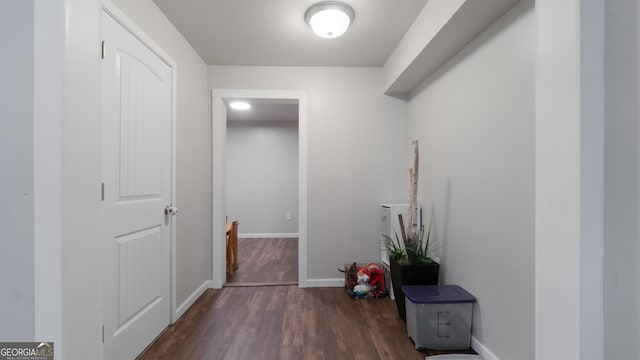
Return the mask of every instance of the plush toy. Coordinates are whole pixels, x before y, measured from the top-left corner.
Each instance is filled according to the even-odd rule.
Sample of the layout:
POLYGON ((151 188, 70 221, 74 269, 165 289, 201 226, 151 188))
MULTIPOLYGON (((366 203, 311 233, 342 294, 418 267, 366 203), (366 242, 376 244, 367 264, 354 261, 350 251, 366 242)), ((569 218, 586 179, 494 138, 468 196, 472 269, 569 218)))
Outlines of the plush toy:
POLYGON ((384 276, 379 264, 375 263, 370 263, 365 266, 370 279, 369 284, 377 297, 378 296, 385 291, 384 280, 384 276))
POLYGON ((369 285, 365 284, 366 285, 356 285, 353 290, 353 294, 355 297, 359 297, 359 298, 367 296, 367 294, 371 291, 371 287, 369 285))
POLYGON ((368 271, 364 272, 366 271, 360 267, 357 273, 357 284, 362 285, 369 284, 370 278, 369 274, 368 276, 368 271))
POLYGON ((378 295, 383 292, 385 291, 384 282, 384 278, 382 272, 378 269, 372 269, 370 274, 370 281, 369 283, 370 285, 378 295))
POLYGON ((384 278, 382 270, 378 263, 369 263, 363 267, 359 266, 357 269, 357 283, 360 285, 364 285, 366 284, 370 286, 372 291, 374 291, 375 296, 379 296, 383 292, 385 291, 384 282, 384 278))

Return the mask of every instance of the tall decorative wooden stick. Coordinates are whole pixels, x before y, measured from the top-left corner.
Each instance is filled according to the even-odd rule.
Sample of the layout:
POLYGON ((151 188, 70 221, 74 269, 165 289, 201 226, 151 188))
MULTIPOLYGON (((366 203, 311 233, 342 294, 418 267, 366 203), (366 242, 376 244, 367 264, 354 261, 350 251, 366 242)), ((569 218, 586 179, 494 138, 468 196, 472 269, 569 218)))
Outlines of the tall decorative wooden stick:
POLYGON ((408 226, 407 237, 414 240, 417 235, 417 221, 416 217, 417 213, 417 194, 418 186, 419 164, 419 144, 418 140, 414 140, 412 143, 414 155, 414 159, 413 168, 408 169, 409 181, 409 187, 408 226))
MULTIPOLYGON (((412 229, 413 227, 412 225, 414 221, 414 212, 412 211, 413 207, 413 196, 414 176, 413 169, 409 167, 408 172, 408 194, 409 196, 408 200, 408 204, 407 223, 406 221, 407 228, 406 232, 408 237, 412 238, 413 233, 412 229)), ((409 244, 404 244, 407 245, 409 244)))

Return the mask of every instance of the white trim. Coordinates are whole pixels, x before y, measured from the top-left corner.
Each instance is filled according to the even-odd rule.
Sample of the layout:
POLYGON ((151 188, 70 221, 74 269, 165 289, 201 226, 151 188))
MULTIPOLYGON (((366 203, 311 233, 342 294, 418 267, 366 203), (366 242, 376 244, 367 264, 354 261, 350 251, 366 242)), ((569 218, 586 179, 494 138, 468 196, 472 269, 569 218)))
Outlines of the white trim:
POLYGON ((603 226, 604 152, 604 36, 604 0, 535 0, 536 30, 535 113, 535 142, 534 147, 535 169, 535 250, 534 254, 535 266, 534 352, 536 359, 593 360, 604 358, 604 327, 603 270, 604 248, 603 226))
POLYGON ((212 119, 212 240, 212 288, 221 288, 226 281, 224 241, 225 237, 226 191, 226 110, 222 99, 229 98, 282 99, 297 99, 299 111, 298 126, 299 138, 298 209, 298 281, 299 287, 303 288, 307 286, 307 193, 308 115, 307 93, 303 91, 275 90, 238 90, 212 89, 211 115, 212 119))
POLYGON ((245 233, 243 234, 238 234, 238 238, 261 238, 272 239, 277 238, 296 239, 299 237, 299 233, 245 233))
POLYGON ((471 336, 471 347, 480 355, 485 359, 483 360, 501 360, 492 352, 474 336, 471 336))
POLYGON ((176 63, 171 56, 167 53, 152 39, 136 24, 110 0, 101 0, 102 4, 102 10, 104 11, 129 32, 138 40, 170 67, 174 70, 177 66, 176 63))
POLYGON ((212 144, 211 148, 212 154, 212 219, 211 223, 212 229, 212 252, 211 256, 212 274, 212 288, 220 289, 226 281, 226 271, 225 266, 226 260, 221 258, 225 255, 226 231, 225 218, 226 214, 226 109, 222 101, 224 94, 220 91, 212 90, 211 112, 212 132, 211 138, 212 144))
MULTIPOLYGON (((171 132, 170 146, 171 168, 170 203, 176 204, 176 129, 177 107, 177 64, 171 56, 167 53, 110 0, 102 0, 101 8, 102 12, 113 18, 117 22, 164 62, 167 64, 171 71, 171 132)), ((176 241, 176 225, 177 221, 175 216, 171 216, 170 230, 170 295, 170 323, 174 323, 177 319, 176 314, 176 241)))
POLYGON ((63 94, 64 20, 64 1, 34 1, 34 111, 33 115, 34 187, 34 288, 34 341, 53 341, 56 345, 56 358, 63 358, 62 333, 63 302, 62 295, 62 178, 61 170, 63 94))
POLYGON ((299 271, 298 276, 299 287, 303 288, 307 287, 307 205, 308 163, 308 107, 307 94, 298 92, 299 108, 299 167, 298 182, 299 186, 298 223, 298 256, 299 260, 298 267, 299 271))
POLYGON ((337 287, 343 287, 345 286, 345 282, 344 278, 325 278, 323 279, 307 279, 307 287, 312 288, 337 287))
POLYGON ((212 287, 212 280, 207 280, 200 286, 181 304, 176 309, 174 314, 176 321, 189 309, 206 290, 212 287))
MULTIPOLYGON (((172 83, 171 87, 172 91, 171 107, 172 105, 171 122, 171 188, 170 205, 176 205, 177 199, 177 120, 177 99, 178 67, 176 62, 169 58, 169 63, 172 73, 172 83)), ((172 312, 171 324, 175 323, 180 316, 174 316, 177 312, 177 261, 177 244, 176 240, 177 224, 177 216, 170 216, 171 227, 170 229, 171 255, 170 253, 171 263, 170 267, 171 275, 171 282, 170 286, 171 296, 171 314, 172 312)))

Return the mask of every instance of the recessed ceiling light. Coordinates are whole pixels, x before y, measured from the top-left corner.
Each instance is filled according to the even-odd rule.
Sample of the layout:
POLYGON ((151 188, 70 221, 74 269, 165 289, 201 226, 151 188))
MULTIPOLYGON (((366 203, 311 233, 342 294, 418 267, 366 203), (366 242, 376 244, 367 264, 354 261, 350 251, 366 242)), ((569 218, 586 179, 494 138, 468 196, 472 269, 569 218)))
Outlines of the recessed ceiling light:
POLYGON ((237 110, 247 110, 251 108, 251 104, 241 101, 230 102, 230 107, 237 110))
POLYGON ((338 1, 324 1, 311 6, 305 13, 305 20, 311 27, 318 36, 326 38, 334 38, 340 36, 346 31, 354 17, 354 10, 348 5, 338 1))

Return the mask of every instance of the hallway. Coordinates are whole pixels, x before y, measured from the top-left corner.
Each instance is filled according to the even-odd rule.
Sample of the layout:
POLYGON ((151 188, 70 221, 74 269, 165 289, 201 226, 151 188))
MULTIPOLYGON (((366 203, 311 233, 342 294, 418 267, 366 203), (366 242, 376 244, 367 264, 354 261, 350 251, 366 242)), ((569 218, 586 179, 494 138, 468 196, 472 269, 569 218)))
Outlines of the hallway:
POLYGON ((293 239, 239 239, 239 268, 223 289, 208 289, 184 315, 181 319, 171 326, 140 356, 139 360, 248 359, 282 360, 319 359, 392 359, 421 360, 427 355, 439 352, 418 352, 407 335, 406 326, 398 315, 394 301, 390 299, 355 300, 350 298, 344 288, 299 288, 295 285, 277 285, 297 282, 297 241, 293 239))

